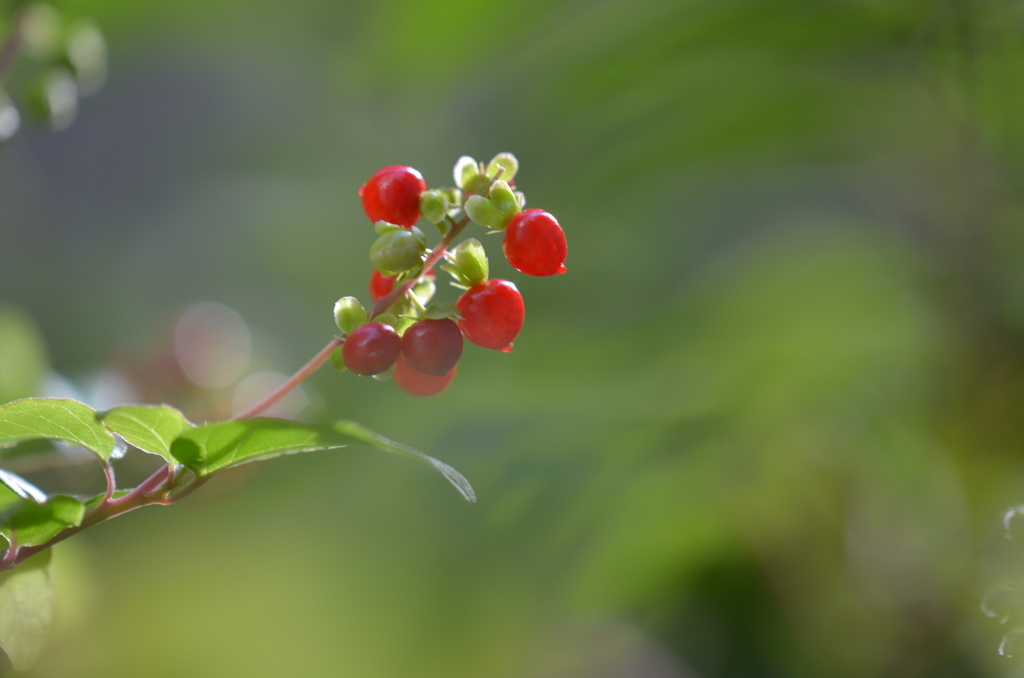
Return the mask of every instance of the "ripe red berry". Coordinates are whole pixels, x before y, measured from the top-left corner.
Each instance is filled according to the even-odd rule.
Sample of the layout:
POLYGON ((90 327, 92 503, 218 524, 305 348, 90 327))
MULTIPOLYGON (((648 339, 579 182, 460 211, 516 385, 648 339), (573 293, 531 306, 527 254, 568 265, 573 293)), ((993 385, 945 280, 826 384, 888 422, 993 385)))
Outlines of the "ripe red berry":
POLYGON ((534 276, 547 276, 567 272, 564 263, 567 252, 567 245, 564 233, 554 216, 547 212, 539 209, 527 209, 514 216, 507 226, 503 242, 503 251, 510 264, 518 271, 534 276))
POLYGON ((370 220, 376 222, 381 220, 408 228, 412 227, 420 217, 420 194, 428 189, 421 174, 415 169, 405 166, 388 166, 377 171, 371 177, 359 190, 363 208, 370 220))
POLYGON ((435 395, 444 390, 452 382, 457 370, 457 366, 453 366, 449 371, 442 376, 436 376, 423 373, 413 369, 405 359, 404 355, 400 355, 397 362, 395 371, 392 378, 400 388, 413 396, 424 397, 435 395))
POLYGON ((385 371, 395 363, 401 351, 401 338, 391 326, 380 322, 371 322, 355 328, 345 340, 342 353, 345 366, 354 373, 367 376, 378 374, 385 371))
POLYGON ((442 319, 424 319, 417 322, 407 329, 402 337, 402 354, 410 366, 419 372, 436 376, 443 376, 459 361, 463 348, 463 335, 456 323, 449 318, 442 319))
POLYGON ((369 286, 369 290, 371 297, 375 302, 382 298, 392 291, 395 280, 395 276, 387 275, 383 274, 376 270, 374 270, 371 276, 369 286))
POLYGON ((492 279, 471 288, 461 295, 455 304, 462 318, 456 322, 468 340, 483 347, 507 352, 512 349, 512 342, 521 329, 525 315, 525 307, 521 296, 514 284, 506 280, 492 279))

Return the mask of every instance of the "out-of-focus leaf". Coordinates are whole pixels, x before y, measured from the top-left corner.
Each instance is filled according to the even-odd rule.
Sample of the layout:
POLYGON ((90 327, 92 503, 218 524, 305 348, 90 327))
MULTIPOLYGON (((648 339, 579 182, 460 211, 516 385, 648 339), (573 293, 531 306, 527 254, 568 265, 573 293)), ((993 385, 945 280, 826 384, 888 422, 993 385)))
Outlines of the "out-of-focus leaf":
POLYGON ((104 461, 109 459, 115 448, 115 439, 112 433, 97 420, 95 411, 78 401, 67 399, 41 398, 27 398, 0 406, 0 447, 10 446, 25 440, 44 439, 58 440, 84 447, 104 461))
POLYGON ((20 546, 34 546, 44 544, 63 530, 80 524, 85 513, 85 505, 76 498, 64 495, 55 495, 50 497, 46 503, 40 504, 33 501, 27 501, 11 515, 2 531, 9 541, 15 541, 20 546))
POLYGON ((0 448, 0 458, 5 458, 7 459, 43 453, 50 453, 56 451, 51 441, 44 439, 36 439, 34 440, 27 440, 8 447, 0 448))
POLYGON ((108 428, 122 437, 132 445, 146 452, 164 457, 169 463, 177 463, 170 451, 170 445, 180 434, 194 426, 178 410, 166 405, 153 406, 139 405, 117 407, 103 414, 101 420, 108 428))
POLYGON ((30 669, 40 655, 45 644, 53 618, 53 595, 50 572, 51 549, 46 550, 24 561, 8 572, 0 573, 0 646, 6 652, 15 670, 24 671, 30 669))
POLYGON ((199 476, 205 476, 228 467, 289 454, 339 448, 355 443, 364 443, 381 450, 406 456, 431 465, 451 482, 468 501, 475 502, 475 493, 466 479, 453 468, 436 459, 379 435, 354 422, 341 421, 330 424, 312 424, 273 419, 251 419, 214 423, 186 431, 171 445, 171 455, 199 476))
POLYGON ((0 469, 0 482, 16 494, 23 499, 30 499, 38 503, 44 503, 47 499, 47 495, 39 489, 19 476, 4 470, 0 469))
POLYGON ((30 320, 20 312, 12 308, 0 306, 0 403, 5 403, 13 400, 32 396, 36 394, 47 367, 47 358, 40 335, 30 320))

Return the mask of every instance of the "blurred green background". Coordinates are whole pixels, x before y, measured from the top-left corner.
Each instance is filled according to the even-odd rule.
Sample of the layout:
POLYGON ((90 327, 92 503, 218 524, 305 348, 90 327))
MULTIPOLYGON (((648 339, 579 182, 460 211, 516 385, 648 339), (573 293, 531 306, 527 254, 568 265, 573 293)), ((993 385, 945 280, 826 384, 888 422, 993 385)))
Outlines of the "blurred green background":
MULTIPOLYGON (((61 133, 27 123, 0 151, 0 400, 75 389, 97 406, 127 392, 201 413, 228 407, 234 385, 204 390, 182 382, 169 348, 177 317, 191 304, 211 300, 237 311, 250 331, 253 358, 243 374, 292 372, 332 336, 331 303, 347 293, 365 297, 372 233, 355 191, 381 165, 410 164, 433 186, 448 185, 456 157, 514 151, 529 204, 556 213, 569 238, 568 275, 538 280, 514 273, 501 258, 499 236, 484 237, 495 275, 515 280, 527 302, 527 322, 510 355, 468 346, 454 386, 436 399, 411 399, 393 385, 322 369, 308 384, 302 418, 352 418, 453 464, 474 483, 480 503, 470 506, 428 469, 354 448, 242 468, 171 509, 146 509, 88 531, 57 548, 58 627, 34 676, 465 678, 917 677, 1022 675, 1021 660, 997 654, 1001 637, 1024 621, 1012 582, 1024 576, 1024 534, 1005 539, 1002 514, 1024 499, 1024 6, 1017 0, 686 0, 467 2, 296 0, 78 0, 59 7, 97 19, 110 45, 110 79, 61 133)), ((44 489, 102 486, 97 466, 27 470, 44 489)), ((118 466, 124 482, 140 479, 156 462, 131 455, 118 466)))

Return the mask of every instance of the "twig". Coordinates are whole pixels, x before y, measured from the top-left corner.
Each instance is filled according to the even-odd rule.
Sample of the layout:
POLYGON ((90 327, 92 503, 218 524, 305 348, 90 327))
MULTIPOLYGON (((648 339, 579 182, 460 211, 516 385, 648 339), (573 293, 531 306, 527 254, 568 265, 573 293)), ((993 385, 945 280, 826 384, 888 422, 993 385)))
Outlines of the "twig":
POLYGON ((275 404, 317 370, 322 364, 328 360, 335 349, 345 343, 343 338, 334 338, 319 352, 297 372, 283 384, 257 403, 239 414, 235 415, 233 419, 244 419, 256 416, 275 404))
POLYGON ((12 18, 9 32, 0 46, 0 84, 2 84, 7 71, 10 67, 15 59, 21 44, 21 32, 23 13, 22 11, 17 11, 12 18))
POLYGON ((376 302, 368 315, 370 319, 382 313, 396 301, 407 293, 426 276, 426 275, 444 256, 446 249, 470 221, 468 217, 465 217, 457 223, 453 224, 449 232, 433 250, 424 263, 420 275, 402 283, 385 296, 376 302))

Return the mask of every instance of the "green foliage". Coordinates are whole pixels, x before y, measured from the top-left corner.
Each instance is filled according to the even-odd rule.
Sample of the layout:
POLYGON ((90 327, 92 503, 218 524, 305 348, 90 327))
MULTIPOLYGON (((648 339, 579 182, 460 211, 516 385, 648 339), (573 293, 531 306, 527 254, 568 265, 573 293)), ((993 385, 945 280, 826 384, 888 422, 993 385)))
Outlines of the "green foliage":
POLYGON ((380 450, 405 456, 428 464, 438 471, 469 501, 475 501, 475 493, 464 477, 448 465, 418 451, 390 440, 353 422, 343 421, 327 424, 311 424, 272 419, 249 419, 208 424, 185 432, 172 445, 171 452, 175 458, 198 476, 203 477, 223 469, 246 463, 295 453, 334 449, 357 443, 363 443, 380 450))
POLYGON ((6 520, 2 530, 8 540, 21 546, 37 546, 47 543, 65 529, 78 526, 82 521, 85 511, 85 505, 76 498, 64 495, 55 495, 48 498, 44 504, 38 504, 31 500, 23 502, 20 507, 6 520))
POLYGON ((49 439, 81 446, 91 451, 101 460, 106 461, 114 451, 116 442, 112 433, 96 419, 96 413, 86 405, 70 399, 27 398, 0 406, 0 448, 28 440, 49 439))
POLYGON ((12 570, 0 574, 0 646, 8 655, 14 668, 19 671, 31 668, 43 650, 53 618, 53 590, 51 582, 50 562, 51 550, 46 550, 20 563, 12 570))
POLYGON ((105 426, 142 451, 161 456, 171 463, 176 463, 170 451, 171 444, 177 437, 187 430, 195 427, 178 410, 166 405, 152 406, 135 405, 118 407, 101 415, 100 419, 105 426))

